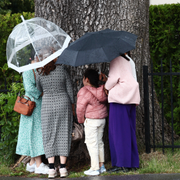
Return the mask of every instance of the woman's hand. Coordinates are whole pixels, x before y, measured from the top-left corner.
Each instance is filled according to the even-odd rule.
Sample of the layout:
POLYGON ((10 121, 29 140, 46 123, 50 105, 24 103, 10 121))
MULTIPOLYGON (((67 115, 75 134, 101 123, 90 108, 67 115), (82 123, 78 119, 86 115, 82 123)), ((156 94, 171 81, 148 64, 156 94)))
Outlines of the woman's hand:
POLYGON ((105 87, 104 85, 104 91, 107 96, 109 93, 109 92, 105 87))

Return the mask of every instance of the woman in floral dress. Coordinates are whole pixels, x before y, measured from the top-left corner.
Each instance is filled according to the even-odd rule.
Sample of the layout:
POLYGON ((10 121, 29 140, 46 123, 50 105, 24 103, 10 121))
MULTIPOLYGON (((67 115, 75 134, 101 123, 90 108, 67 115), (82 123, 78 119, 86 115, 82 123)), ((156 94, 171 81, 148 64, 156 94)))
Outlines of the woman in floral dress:
POLYGON ((23 72, 23 83, 25 91, 25 96, 28 96, 30 99, 35 101, 36 105, 31 116, 29 116, 21 115, 20 122, 18 137, 18 140, 16 150, 16 154, 22 155, 29 156, 31 157, 31 161, 27 164, 26 169, 26 170, 30 172, 34 172, 38 174, 48 174, 48 170, 49 168, 41 161, 41 157, 44 153, 42 137, 41 120, 41 105, 42 99, 41 92, 36 88, 35 77, 33 71, 34 70, 31 70, 23 72))

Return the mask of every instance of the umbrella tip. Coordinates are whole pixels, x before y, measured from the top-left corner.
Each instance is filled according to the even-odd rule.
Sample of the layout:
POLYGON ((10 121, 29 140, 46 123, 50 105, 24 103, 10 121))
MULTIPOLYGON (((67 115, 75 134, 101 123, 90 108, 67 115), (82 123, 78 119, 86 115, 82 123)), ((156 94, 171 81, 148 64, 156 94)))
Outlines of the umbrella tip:
POLYGON ((24 19, 23 15, 19 16, 21 17, 22 21, 24 21, 24 19))

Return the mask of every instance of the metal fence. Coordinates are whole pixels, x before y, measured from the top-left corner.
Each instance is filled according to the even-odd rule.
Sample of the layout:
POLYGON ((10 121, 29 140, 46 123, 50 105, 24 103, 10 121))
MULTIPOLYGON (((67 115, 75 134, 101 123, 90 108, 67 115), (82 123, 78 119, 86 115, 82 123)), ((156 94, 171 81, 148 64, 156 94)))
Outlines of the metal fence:
POLYGON ((180 72, 172 72, 172 67, 171 58, 170 60, 170 67, 169 72, 163 72, 163 68, 162 59, 161 62, 161 71, 159 72, 153 72, 153 65, 151 64, 150 72, 148 72, 148 66, 143 66, 143 72, 144 92, 144 109, 145 129, 145 137, 146 153, 150 153, 152 147, 155 151, 155 148, 162 148, 163 154, 165 148, 171 148, 173 152, 174 148, 180 148, 180 146, 174 145, 174 128, 173 124, 174 119, 173 114, 173 86, 172 77, 175 76, 180 76, 180 72), (162 145, 157 145, 155 142, 155 119, 154 115, 155 111, 154 106, 154 96, 155 98, 154 91, 154 76, 160 76, 161 80, 161 109, 162 121, 161 119, 162 125, 162 145), (169 76, 170 83, 171 109, 171 145, 165 145, 164 140, 164 124, 165 120, 164 113, 164 99, 163 84, 164 76, 169 76), (151 83, 151 90, 150 88, 151 97, 149 97, 149 83, 151 83), (151 100, 151 106, 152 108, 150 112, 149 106, 150 104, 149 100, 151 100), (151 124, 152 129, 150 132, 150 125, 151 124), (151 81, 148 81, 150 77, 151 81), (152 114, 150 114, 151 111, 152 114), (152 117, 151 119, 149 118, 152 117))

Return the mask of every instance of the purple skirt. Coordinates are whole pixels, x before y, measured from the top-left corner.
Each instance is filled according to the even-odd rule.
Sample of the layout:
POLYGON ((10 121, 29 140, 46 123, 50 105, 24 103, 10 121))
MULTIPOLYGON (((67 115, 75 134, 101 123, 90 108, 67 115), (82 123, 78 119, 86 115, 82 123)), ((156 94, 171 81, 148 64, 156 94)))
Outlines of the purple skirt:
POLYGON ((112 166, 122 167, 131 168, 138 168, 139 166, 139 158, 136 139, 136 108, 134 104, 126 104, 110 103, 109 118, 109 139, 111 158, 112 166))

